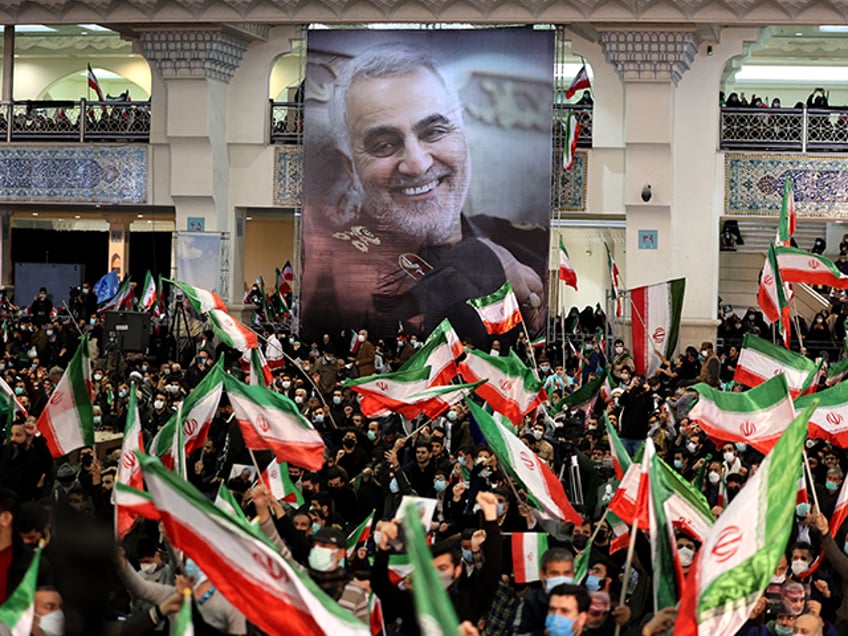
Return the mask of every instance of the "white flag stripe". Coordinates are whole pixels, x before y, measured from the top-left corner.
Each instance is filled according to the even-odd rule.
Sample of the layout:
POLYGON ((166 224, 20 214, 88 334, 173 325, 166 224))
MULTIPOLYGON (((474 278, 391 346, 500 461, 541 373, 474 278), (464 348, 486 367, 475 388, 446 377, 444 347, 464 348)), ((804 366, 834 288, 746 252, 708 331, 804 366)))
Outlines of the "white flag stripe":
POLYGON ((740 354, 739 365, 749 372, 765 381, 781 372, 785 374, 790 390, 794 397, 799 393, 810 376, 810 372, 806 370, 798 370, 768 356, 752 348, 743 348, 740 354))

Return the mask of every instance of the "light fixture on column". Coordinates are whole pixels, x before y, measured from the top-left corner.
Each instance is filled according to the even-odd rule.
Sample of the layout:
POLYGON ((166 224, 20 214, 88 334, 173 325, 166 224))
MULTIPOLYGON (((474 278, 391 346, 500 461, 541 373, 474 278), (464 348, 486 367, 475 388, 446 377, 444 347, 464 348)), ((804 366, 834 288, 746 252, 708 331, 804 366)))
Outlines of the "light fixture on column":
POLYGON ((652 197, 652 188, 650 184, 646 184, 643 188, 641 192, 641 197, 644 202, 649 202, 652 197))

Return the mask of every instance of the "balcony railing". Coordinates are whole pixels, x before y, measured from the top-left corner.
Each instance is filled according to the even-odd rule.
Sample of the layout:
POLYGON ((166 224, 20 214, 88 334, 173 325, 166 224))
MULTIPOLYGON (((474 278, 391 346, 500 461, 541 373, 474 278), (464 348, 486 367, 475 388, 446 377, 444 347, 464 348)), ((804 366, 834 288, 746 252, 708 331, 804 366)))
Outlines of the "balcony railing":
MULTIPOLYGON (((271 143, 280 144, 301 144, 303 129, 303 107, 301 102, 271 102, 271 118, 270 122, 271 138, 271 143)), ((554 104, 554 140, 561 140, 563 136, 562 124, 569 112, 574 111, 581 126, 579 133, 577 146, 583 148, 592 148, 592 107, 573 104, 554 104)))
POLYGON ((36 142, 51 141, 74 142, 148 142, 150 133, 150 102, 90 101, 84 99, 79 101, 30 101, 0 102, 0 142, 36 142))
POLYGON ((720 149, 725 150, 777 150, 807 152, 848 152, 848 109, 774 108, 734 108, 722 107, 721 114, 720 149))

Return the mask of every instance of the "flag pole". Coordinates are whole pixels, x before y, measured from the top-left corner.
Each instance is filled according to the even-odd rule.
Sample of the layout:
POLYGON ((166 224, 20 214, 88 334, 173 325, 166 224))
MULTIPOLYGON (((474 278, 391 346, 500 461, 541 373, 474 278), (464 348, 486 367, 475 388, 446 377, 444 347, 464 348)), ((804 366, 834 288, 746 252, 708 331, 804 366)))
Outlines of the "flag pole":
MULTIPOLYGON (((619 601, 619 606, 624 606, 626 599, 629 582, 632 570, 632 562, 635 550, 635 546, 638 529, 638 519, 636 515, 631 525, 630 536, 630 540, 627 553, 621 591, 619 601)), ((621 625, 616 621, 615 636, 619 636, 621 631, 621 625)))
MULTIPOLYGON (((790 303, 790 308, 798 337, 799 341, 799 351, 803 356, 806 350, 804 343, 803 336, 801 332, 799 320, 797 311, 795 307, 795 296, 794 293, 790 303)), ((790 345, 791 343, 791 332, 789 335, 790 345)))
POLYGON ((252 448, 248 448, 249 454, 251 458, 253 465, 257 472, 257 479, 259 482, 264 484, 261 479, 261 471, 259 468, 254 452, 252 448))
POLYGON ((808 457, 806 450, 807 449, 803 449, 803 453, 804 465, 807 477, 807 480, 810 485, 810 489, 812 490, 814 504, 817 512, 821 513, 821 509, 819 503, 811 471, 809 464, 808 457))

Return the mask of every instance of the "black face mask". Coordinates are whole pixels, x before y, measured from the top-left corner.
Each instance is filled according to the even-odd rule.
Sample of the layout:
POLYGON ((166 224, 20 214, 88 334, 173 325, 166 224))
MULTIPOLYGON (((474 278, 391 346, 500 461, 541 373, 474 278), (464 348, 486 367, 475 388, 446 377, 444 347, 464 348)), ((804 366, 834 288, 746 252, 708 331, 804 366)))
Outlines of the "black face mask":
POLYGON ((574 535, 572 542, 573 546, 577 549, 581 550, 585 549, 588 542, 588 536, 582 535, 574 535))
POLYGON ((344 440, 343 441, 343 446, 346 448, 350 449, 355 447, 356 443, 356 441, 352 439, 348 438, 344 440))

